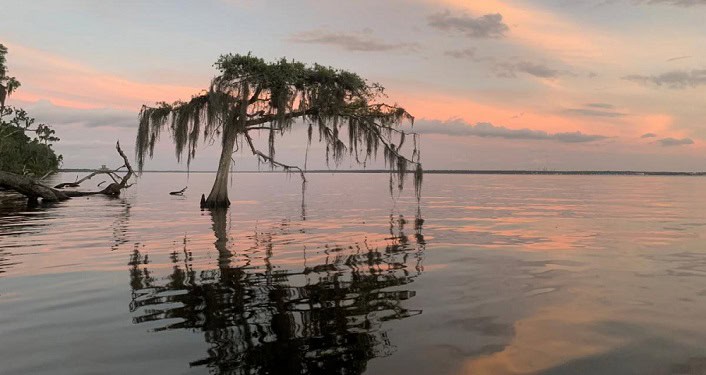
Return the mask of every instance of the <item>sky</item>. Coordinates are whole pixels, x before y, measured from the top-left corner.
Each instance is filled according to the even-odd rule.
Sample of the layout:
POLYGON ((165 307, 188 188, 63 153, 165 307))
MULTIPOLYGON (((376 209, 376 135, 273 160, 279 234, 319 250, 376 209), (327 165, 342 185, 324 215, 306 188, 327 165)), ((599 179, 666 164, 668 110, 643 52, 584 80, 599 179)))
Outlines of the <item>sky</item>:
MULTIPOLYGON (((64 155, 64 168, 78 168, 120 164, 112 147, 117 139, 130 152, 133 148, 141 105, 188 98, 206 88, 216 72, 213 64, 222 53, 249 53, 270 60, 284 57, 351 70, 386 87, 387 101, 403 106, 416 118, 413 130, 421 134, 422 159, 425 169, 480 169, 706 171, 706 63, 705 0, 447 0, 269 1, 265 0, 133 1, 1 0, 0 42, 8 47, 8 68, 23 85, 7 102, 24 108, 39 121, 52 125, 61 139, 54 147, 64 155)), ((288 164, 303 164, 306 147, 304 132, 296 130, 278 143, 278 157, 288 164)), ((164 135, 146 169, 187 169, 177 162, 169 137, 164 135)), ((190 170, 216 170, 218 144, 200 148, 190 170)), ((242 151, 235 157, 237 170, 258 169, 257 160, 242 151)), ((322 148, 313 144, 307 163, 309 168, 325 168, 322 148)), ((344 161, 338 168, 359 168, 353 161, 344 161)))

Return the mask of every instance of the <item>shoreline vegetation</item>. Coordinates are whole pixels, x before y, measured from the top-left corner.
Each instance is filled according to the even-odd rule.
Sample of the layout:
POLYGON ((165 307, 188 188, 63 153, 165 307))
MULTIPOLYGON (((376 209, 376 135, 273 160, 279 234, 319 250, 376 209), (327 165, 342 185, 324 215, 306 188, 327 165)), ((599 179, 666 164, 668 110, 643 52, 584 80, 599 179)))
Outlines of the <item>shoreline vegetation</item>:
MULTIPOLYGON (((624 170, 612 171, 608 170, 604 171, 579 170, 575 171, 563 170, 559 171, 531 170, 425 170, 424 174, 455 174, 478 175, 613 175, 636 176, 706 176, 706 172, 663 171, 622 171, 624 170)), ((304 173, 311 174, 340 173, 345 174, 361 174, 370 173, 389 174, 389 170, 383 169, 359 170, 323 170, 308 170, 304 173)), ((173 170, 144 170, 143 173, 216 173, 218 171, 195 171, 173 170)), ((96 169, 85 168, 63 168, 56 171, 61 173, 86 172, 91 172, 96 169)), ((282 170, 269 170, 265 171, 249 170, 235 171, 231 173, 292 173, 282 170)))
POLYGON ((9 50, 0 42, 0 171, 11 173, 22 176, 31 176, 38 177, 47 175, 57 170, 63 161, 62 155, 57 155, 52 147, 54 142, 60 141, 51 127, 45 124, 37 124, 34 118, 29 115, 24 109, 10 105, 6 105, 6 100, 22 85, 15 77, 9 76, 9 71, 6 65, 6 55, 9 50))

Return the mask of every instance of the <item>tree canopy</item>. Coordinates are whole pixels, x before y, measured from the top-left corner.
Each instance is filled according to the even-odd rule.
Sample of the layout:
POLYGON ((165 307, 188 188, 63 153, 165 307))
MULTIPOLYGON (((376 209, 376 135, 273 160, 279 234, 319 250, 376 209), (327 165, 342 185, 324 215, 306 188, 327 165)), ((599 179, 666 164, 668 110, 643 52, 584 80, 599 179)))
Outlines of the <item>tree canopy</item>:
POLYGON ((417 134, 401 130, 398 126, 406 120, 413 124, 414 119, 404 108, 383 103, 384 89, 381 85, 368 82, 355 73, 316 64, 310 65, 285 59, 269 62, 251 55, 228 54, 220 57, 215 65, 219 73, 212 81, 208 89, 194 96, 188 101, 180 101, 170 104, 162 102, 152 107, 144 106, 140 112, 136 151, 139 169, 143 168, 146 156, 152 157, 155 145, 163 129, 168 128, 175 146, 177 160, 185 159, 188 165, 194 157, 200 141, 221 139, 223 149, 216 182, 209 196, 210 206, 227 205, 227 195, 223 191, 224 185, 234 146, 246 144, 257 158, 273 167, 302 171, 297 167, 279 162, 276 158, 276 140, 297 125, 308 126, 308 142, 318 133, 318 140, 326 145, 326 161, 337 163, 348 153, 360 163, 377 156, 379 148, 383 148, 384 159, 391 172, 391 184, 394 177, 401 190, 407 170, 413 170, 417 192, 421 184, 422 172, 417 134), (252 131, 268 131, 268 149, 265 153, 254 146, 252 131), (407 157, 401 151, 404 144, 412 144, 411 156, 407 157))
POLYGON ((55 135, 55 131, 45 124, 35 125, 35 119, 29 116, 27 112, 23 109, 5 105, 6 98, 16 90, 20 85, 16 78, 8 76, 8 71, 6 63, 7 48, 0 43, 0 170, 17 174, 40 176, 56 170, 62 161, 62 156, 56 154, 52 148, 52 143, 60 140, 55 135))
POLYGON ((6 47, 2 44, 0 44, 0 109, 4 108, 6 98, 14 92, 20 85, 16 78, 8 75, 9 73, 6 64, 6 55, 8 51, 6 47))
POLYGON ((54 136, 55 131, 43 124, 32 128, 35 121, 23 109, 7 106, 0 111, 0 171, 4 171, 22 175, 29 175, 40 176, 55 171, 59 166, 63 158, 61 155, 57 155, 52 148, 52 143, 60 139, 54 136), (33 134, 33 138, 26 133, 33 134))

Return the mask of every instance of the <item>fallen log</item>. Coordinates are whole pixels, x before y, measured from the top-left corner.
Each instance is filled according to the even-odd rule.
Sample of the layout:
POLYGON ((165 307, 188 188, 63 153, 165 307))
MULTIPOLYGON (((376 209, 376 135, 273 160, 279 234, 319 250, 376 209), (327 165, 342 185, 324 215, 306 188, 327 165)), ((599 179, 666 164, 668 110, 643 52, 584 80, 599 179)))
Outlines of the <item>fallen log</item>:
MULTIPOLYGON (((132 176, 136 175, 130 164, 128 159, 120 147, 119 141, 116 145, 117 152, 123 159, 124 165, 118 169, 126 168, 127 172, 119 181, 114 178, 114 182, 110 184, 100 191, 64 191, 57 188, 49 187, 30 177, 15 174, 7 172, 0 171, 0 187, 20 193, 28 198, 30 203, 36 203, 40 198, 45 202, 55 202, 69 199, 73 197, 78 197, 94 195, 118 196, 122 190, 133 185, 129 183, 132 176)), ((66 186, 71 185, 59 184, 66 186)))
POLYGON ((50 202, 54 202, 64 200, 70 197, 63 192, 42 184, 29 177, 18 175, 12 173, 0 171, 0 186, 8 190, 12 190, 25 196, 32 202, 36 202, 40 197, 43 201, 50 202))
POLYGON ((188 186, 178 191, 174 191, 169 193, 171 195, 173 195, 182 196, 186 190, 187 190, 188 186))

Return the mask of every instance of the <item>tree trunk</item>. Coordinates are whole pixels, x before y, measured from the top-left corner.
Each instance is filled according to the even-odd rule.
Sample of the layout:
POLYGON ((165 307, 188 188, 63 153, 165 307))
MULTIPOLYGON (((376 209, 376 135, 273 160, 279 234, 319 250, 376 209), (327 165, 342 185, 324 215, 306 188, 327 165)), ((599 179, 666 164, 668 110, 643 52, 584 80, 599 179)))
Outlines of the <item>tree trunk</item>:
POLYGON ((223 146, 216 178, 210 193, 205 201, 201 204, 203 208, 226 208, 230 206, 230 202, 228 196, 228 180, 229 174, 235 142, 237 138, 237 131, 231 126, 227 126, 224 131, 223 138, 223 146))
POLYGON ((63 192, 54 189, 37 182, 29 177, 22 176, 7 172, 0 171, 0 186, 17 192, 26 196, 32 202, 36 202, 39 197, 44 201, 49 202, 55 202, 68 199, 69 197, 63 192))

